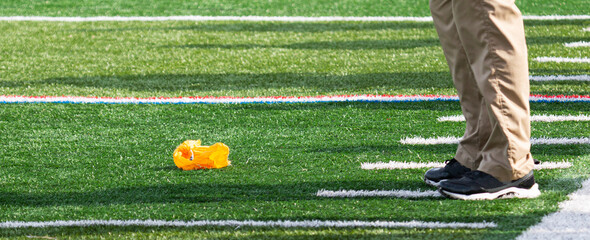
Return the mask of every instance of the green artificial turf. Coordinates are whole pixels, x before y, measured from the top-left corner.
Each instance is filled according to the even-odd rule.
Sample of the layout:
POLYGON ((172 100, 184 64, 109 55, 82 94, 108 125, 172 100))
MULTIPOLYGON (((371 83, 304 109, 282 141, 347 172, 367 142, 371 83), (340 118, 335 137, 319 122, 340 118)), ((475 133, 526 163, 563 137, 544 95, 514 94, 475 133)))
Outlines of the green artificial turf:
MULTIPOLYGON (((7 95, 58 95, 151 97, 156 96, 295 96, 351 94, 456 94, 432 23, 357 22, 353 23, 201 22, 110 22, 76 23, 1 22, 0 50, 3 57, 0 61, 0 93, 7 95)), ((568 42, 583 41, 590 38, 590 32, 582 30, 590 21, 526 21, 527 40, 529 48, 530 70, 532 75, 563 75, 590 74, 587 63, 537 63, 533 58, 557 56, 581 57, 590 55, 590 48, 569 48, 562 45, 568 42)), ((531 88, 532 94, 561 95, 588 95, 590 82, 561 81, 557 82, 533 82, 531 88)))
MULTIPOLYGON (((511 239, 552 211, 586 178, 590 160, 589 145, 533 145, 532 156, 542 161, 570 161, 574 167, 560 170, 539 170, 534 175, 542 190, 541 198, 470 202, 434 198, 418 199, 375 198, 329 199, 314 196, 319 189, 393 190, 432 190, 421 181, 426 169, 402 170, 360 170, 362 162, 397 161, 427 162, 448 160, 454 154, 456 145, 400 145, 399 140, 406 137, 462 136, 464 122, 437 122, 437 117, 461 114, 458 102, 372 103, 168 105, 39 104, 0 104, 0 222, 107 219, 217 220, 345 220, 495 222, 498 228, 476 230, 462 229, 414 229, 344 228, 296 229, 209 227, 85 227, 0 229, 0 238, 142 239, 197 238, 278 239, 431 239, 511 239), (180 171, 174 165, 171 152, 186 139, 201 139, 206 146, 220 141, 230 146, 232 166, 218 170, 180 171)), ((432 23, 396 22, 321 22, 311 23, 219 21, 205 22, 169 21, 165 22, 0 22, 0 95, 59 95, 119 97, 190 96, 306 96, 346 94, 456 94, 432 23)), ((428 16, 427 2, 289 1, 201 1, 197 4, 185 1, 22 1, 1 0, 0 15, 95 16, 103 15, 144 16, 185 15, 344 16, 428 16)), ((531 75, 590 75, 590 69, 586 63, 535 63, 534 57, 590 57, 590 48, 566 48, 564 42, 590 41, 589 20, 567 21, 525 21, 531 75)), ((532 137, 590 137, 590 121, 578 122, 532 123, 532 137)), ((525 14, 585 14, 584 0, 568 1, 517 1, 525 14)), ((531 82, 532 94, 563 95, 590 95, 589 81, 531 82)), ((588 103, 532 103, 532 114, 588 115, 588 103)))
MULTIPOLYGON (((438 161, 452 157, 454 145, 423 146, 401 145, 398 141, 407 136, 460 136, 463 123, 437 123, 436 117, 460 113, 458 102, 433 102, 429 103, 361 103, 226 105, 105 105, 63 104, 7 104, 0 107, 1 131, 0 141, 6 144, 0 151, 3 161, 0 170, 0 221, 35 221, 87 219, 154 219, 177 220, 210 219, 302 220, 309 219, 338 220, 365 220, 467 222, 497 222, 500 228, 484 230, 420 230, 412 233, 407 230, 384 230, 382 237, 403 234, 416 238, 433 231, 445 239, 460 236, 501 238, 514 236, 546 214, 557 209, 557 203, 579 186, 589 162, 587 145, 559 146, 533 146, 535 158, 545 161, 571 161, 575 166, 568 170, 537 170, 536 178, 544 194, 538 199, 471 202, 429 198, 423 199, 370 198, 348 199, 327 199, 313 196, 318 190, 361 189, 373 190, 384 189, 431 190, 421 180, 425 169, 409 170, 361 170, 361 162, 396 161, 438 161), (186 139, 201 139, 208 145, 220 141, 230 146, 232 166, 219 170, 181 171, 174 166, 171 155, 175 147, 186 139)), ((249 228, 235 232, 227 228, 198 228, 94 227, 93 228, 1 229, 0 236, 9 237, 28 235, 75 237, 104 234, 113 230, 118 237, 131 237, 135 234, 147 234, 153 237, 179 234, 188 237, 206 230, 220 237, 230 233, 235 235, 285 232, 286 239, 293 230, 280 230, 249 228)), ((533 137, 581 137, 590 135, 590 122, 557 123, 533 123, 533 137)), ((562 113, 575 114, 586 111, 587 104, 533 104, 534 114, 562 113)), ((338 234, 352 238, 357 234, 351 229, 307 230, 294 234, 338 234)))
MULTIPOLYGON (((5 16, 153 16, 187 15, 240 16, 256 15, 261 16, 429 16, 430 14, 427 0, 412 1, 406 0, 342 0, 338 1, 322 0, 258 0, 252 1, 230 0, 218 0, 194 1, 172 0, 165 1, 157 0, 113 0, 103 1, 81 0, 2 0, 0 4, 0 15, 5 16)), ((520 0, 515 1, 525 15, 559 15, 588 14, 586 0, 570 0, 566 1, 552 0, 520 0)))

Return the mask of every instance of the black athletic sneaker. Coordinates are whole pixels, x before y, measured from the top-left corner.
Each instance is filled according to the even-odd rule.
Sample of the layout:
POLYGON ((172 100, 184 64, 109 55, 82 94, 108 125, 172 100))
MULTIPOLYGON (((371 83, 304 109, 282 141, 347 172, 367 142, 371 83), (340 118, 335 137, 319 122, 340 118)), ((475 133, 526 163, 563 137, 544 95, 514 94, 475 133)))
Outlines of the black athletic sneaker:
POLYGON ((502 198, 535 198, 539 196, 540 192, 534 179, 533 170, 525 176, 517 180, 507 183, 503 183, 492 176, 486 173, 479 171, 472 171, 467 173, 460 179, 453 179, 441 182, 439 185, 439 192, 443 195, 453 199, 472 200, 490 200, 502 198))
POLYGON ((471 171, 470 169, 461 165, 457 160, 453 158, 453 159, 445 161, 446 165, 442 168, 434 168, 427 171, 424 176, 424 180, 426 184, 436 187, 438 187, 442 180, 455 179, 461 178, 464 174, 471 171))

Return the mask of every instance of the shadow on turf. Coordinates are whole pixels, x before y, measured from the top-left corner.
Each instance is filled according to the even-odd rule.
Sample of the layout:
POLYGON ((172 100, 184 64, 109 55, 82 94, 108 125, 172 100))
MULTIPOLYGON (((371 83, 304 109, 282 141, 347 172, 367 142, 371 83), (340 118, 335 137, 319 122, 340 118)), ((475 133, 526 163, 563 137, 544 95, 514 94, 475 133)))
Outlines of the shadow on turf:
MULTIPOLYGON (((451 158, 457 150, 457 144, 423 145, 383 145, 364 145, 360 146, 356 145, 344 145, 329 147, 307 147, 304 152, 315 153, 328 153, 351 154, 356 155, 360 153, 379 153, 383 155, 396 155, 400 153, 406 153, 410 152, 418 154, 423 153, 434 153, 447 156, 449 157, 438 159, 439 162, 443 162, 451 158)), ((566 157, 573 159, 590 151, 590 147, 581 143, 577 145, 533 145, 531 148, 531 152, 534 158, 542 162, 547 161, 545 157, 554 155, 566 157)), ((408 159, 408 161, 414 161, 421 160, 417 157, 414 159, 408 159)), ((568 161, 568 159, 561 159, 561 161, 568 161)))
POLYGON ((131 31, 189 31, 212 32, 299 32, 308 33, 342 31, 400 30, 405 29, 432 29, 434 32, 434 24, 426 22, 310 22, 306 23, 300 22, 242 22, 238 21, 228 22, 217 21, 215 22, 190 22, 190 24, 180 24, 176 26, 162 27, 132 27, 110 28, 91 28, 75 30, 85 32, 108 32, 131 31))
POLYGON ((309 42, 279 45, 257 44, 196 44, 173 46, 166 46, 164 47, 177 48, 215 49, 248 49, 271 48, 301 49, 314 50, 321 50, 325 49, 336 50, 348 50, 371 49, 406 49, 422 47, 430 47, 439 45, 439 40, 435 38, 431 38, 429 39, 401 40, 368 40, 346 41, 331 41, 309 42))
MULTIPOLYGON (((305 23, 299 22, 251 22, 229 21, 201 22, 186 21, 189 23, 180 22, 175 26, 160 27, 156 26, 136 27, 102 28, 98 27, 94 28, 78 29, 73 31, 92 32, 108 32, 131 31, 191 31, 214 32, 312 32, 352 31, 383 30, 422 29, 429 29, 434 33, 435 29, 433 23, 429 22, 309 22, 305 23)), ((574 25, 583 26, 587 25, 587 20, 540 21, 534 20, 525 20, 525 27, 531 26, 545 26, 574 25)), ((123 25, 127 25, 127 23, 116 23, 123 25)))
MULTIPOLYGON (((294 228, 248 227, 241 227, 237 228, 232 226, 224 227, 111 227, 98 226, 94 227, 78 227, 13 229, 0 231, 0 237, 25 237, 29 239, 59 239, 63 238, 82 239, 92 238, 109 239, 160 239, 172 238, 177 239, 302 239, 352 239, 356 240, 363 239, 447 239, 456 239, 458 234, 456 229, 426 229, 404 228, 389 229, 375 228, 294 228)), ((493 232, 488 229, 460 229, 461 239, 481 239, 485 237, 495 236, 500 239, 510 239, 515 237, 517 233, 493 232)), ((378 221, 383 219, 373 219, 378 221)))
MULTIPOLYGON (((538 68, 534 69, 530 69, 530 75, 534 75, 538 76, 545 75, 575 75, 586 74, 590 74, 590 69, 586 69, 582 68, 578 69, 570 69, 572 68, 565 69, 553 69, 541 68, 538 68)), ((584 82, 576 81, 577 84, 580 84, 584 82)), ((563 82, 561 81, 554 81, 557 82, 563 82)), ((539 83, 537 82, 530 82, 533 83, 539 83)), ((541 82, 544 83, 548 83, 546 82, 541 82)))
POLYGON ((316 73, 282 73, 260 74, 163 74, 141 75, 99 76, 50 78, 40 81, 0 81, 0 87, 26 87, 32 85, 69 86, 83 88, 114 89, 127 89, 133 91, 165 92, 190 91, 196 92, 215 91, 222 93, 230 91, 258 91, 270 92, 274 89, 293 89, 298 92, 302 89, 317 93, 313 95, 328 93, 336 91, 346 92, 379 89, 424 89, 453 88, 449 72, 413 72, 354 74, 342 76, 316 73))
MULTIPOLYGON (((41 193, 31 192, 13 192, 0 189, 0 205, 9 206, 37 207, 44 206, 94 206, 163 203, 200 203, 238 201, 287 201, 310 200, 329 200, 325 198, 316 197, 315 193, 321 189, 331 190, 350 189, 376 190, 389 189, 430 189, 421 180, 421 173, 416 175, 416 180, 389 180, 386 173, 391 170, 371 171, 382 176, 373 179, 359 180, 338 180, 285 182, 275 181, 260 183, 197 182, 191 183, 126 186, 97 190, 85 191, 50 191, 41 193)), ((552 179, 538 179, 543 185, 544 190, 557 191, 563 190, 565 186, 573 191, 580 186, 573 184, 582 182, 585 177, 579 177, 575 179, 566 178, 552 179)), ((152 169, 152 171, 174 171, 184 173, 173 166, 152 169)), ((431 201, 427 199, 416 199, 416 201, 431 201)), ((427 169, 418 170, 418 173, 427 169)), ((449 145, 447 150, 452 150, 449 145)), ((549 173, 553 170, 545 170, 549 173)))
MULTIPOLYGON (((549 21, 545 20, 526 20, 524 21, 525 29, 527 28, 525 27, 542 26, 558 26, 565 25, 580 26, 584 26, 588 25, 589 20, 553 20, 549 21)), ((583 28, 580 28, 580 32, 581 30, 583 28)))
MULTIPOLYGON (((191 94, 199 92, 216 92, 225 96, 230 92, 239 91, 254 92, 248 96, 258 96, 258 91, 267 92, 291 90, 295 92, 305 91, 315 93, 311 95, 333 94, 337 92, 348 93, 356 91, 381 92, 388 90, 398 90, 408 92, 419 90, 454 89, 450 74, 446 71, 438 71, 436 72, 402 72, 355 74, 341 76, 318 73, 295 73, 239 74, 159 74, 137 75, 102 76, 67 77, 50 78, 38 81, 0 81, 0 88, 25 88, 32 85, 63 86, 68 86, 85 89, 92 88, 109 90, 122 89, 131 91, 146 92, 187 92, 191 94)), ((553 71, 532 69, 531 72, 538 75, 564 75, 580 73, 587 73, 588 69, 579 69, 557 70, 553 71)), ((549 84, 574 85, 587 84, 577 81, 560 81, 556 82, 532 82, 531 85, 545 85, 549 84)), ((532 92, 536 94, 550 94, 546 92, 532 92)))
POLYGON ((81 192, 70 191, 58 192, 34 193, 12 192, 0 190, 0 205, 13 206, 29 206, 33 207, 46 206, 95 206, 127 204, 176 203, 199 203, 237 201, 283 201, 306 200, 326 200, 326 198, 315 197, 315 193, 321 189, 337 190, 342 189, 392 189, 427 188, 418 177, 415 181, 384 181, 378 180, 356 181, 336 181, 284 183, 275 182, 255 184, 245 183, 218 183, 212 182, 184 184, 168 184, 145 186, 120 187, 100 190, 81 192))
POLYGON ((535 37, 527 37, 526 39, 527 45, 542 44, 559 44, 561 45, 565 43, 573 42, 588 41, 589 37, 581 37, 559 36, 537 36, 535 37))
MULTIPOLYGON (((373 221, 410 221, 414 220, 444 222, 497 222, 501 231, 494 231, 489 229, 461 230, 461 238, 481 239, 482 237, 503 239, 516 237, 520 232, 537 223, 544 216, 554 211, 557 202, 565 200, 567 195, 575 190, 586 177, 576 177, 574 178, 560 178, 543 181, 542 187, 547 192, 539 199, 515 199, 480 202, 476 204, 472 202, 446 199, 425 199, 432 204, 433 215, 420 219, 412 218, 411 214, 403 218, 384 219, 362 215, 357 216, 354 220, 373 221), (516 207, 526 209, 526 215, 510 210, 516 207), (435 214, 442 212, 448 212, 453 209, 452 214, 435 214), (498 213, 489 213, 493 211, 498 213)), ((244 234, 235 235, 237 232, 244 231, 251 234, 254 239, 270 236, 267 231, 278 230, 284 232, 291 232, 288 238, 299 237, 303 239, 324 239, 330 236, 340 239, 344 238, 357 239, 389 239, 397 237, 408 237, 415 238, 421 236, 426 238, 453 239, 458 236, 456 229, 409 229, 401 228, 386 230, 378 230, 378 233, 370 232, 372 228, 361 230, 357 228, 304 228, 290 229, 266 227, 175 227, 146 227, 126 226, 122 227, 104 226, 93 226, 91 227, 18 228, 4 229, 0 230, 0 237, 9 237, 26 236, 30 238, 37 236, 73 237, 106 236, 117 238, 117 233, 127 237, 131 233, 137 237, 136 233, 151 233, 155 236, 166 236, 167 230, 176 236, 181 232, 188 236, 192 233, 201 237, 205 234, 213 234, 217 231, 229 231, 227 236, 237 236, 241 239, 246 238, 244 234), (329 230, 328 233, 317 234, 323 230, 329 230), (352 229, 356 232, 351 234, 352 229)), ((341 218, 325 217, 322 213, 312 212, 307 212, 300 214, 292 214, 286 218, 258 216, 247 220, 271 221, 280 220, 306 220, 310 219, 325 220, 342 220, 341 218)), ((138 191, 146 190, 151 191, 167 190, 160 187, 141 187, 133 190, 138 191)), ((160 203, 163 201, 136 201, 131 203, 160 203)), ((92 199, 82 205, 93 205, 88 203, 97 202, 97 199, 92 199)), ((56 206, 69 205, 52 203, 47 205, 56 206)), ((222 185, 217 191, 224 191, 226 186, 222 185)), ((390 211, 396 208, 393 204, 391 209, 382 209, 386 211, 390 211)), ((107 201, 106 203, 117 204, 121 202, 107 201)), ((207 220, 225 220, 221 217, 207 220)), ((173 219, 177 220, 203 220, 201 219, 173 219)), ((7 193, 0 191, 0 197, 7 193)), ((361 201, 371 198, 357 198, 361 201)), ((291 189, 298 193, 300 189, 291 189)), ((297 187, 291 184, 286 187, 297 187)), ((297 198, 303 200, 309 200, 307 198, 297 198)), ((114 193, 105 190, 104 193, 114 193)), ((176 184, 169 187, 178 187, 176 184)), ((80 197, 75 194, 71 197, 80 197)), ((247 197, 239 200, 248 200, 247 197)), ((280 232, 278 236, 284 236, 280 232)))

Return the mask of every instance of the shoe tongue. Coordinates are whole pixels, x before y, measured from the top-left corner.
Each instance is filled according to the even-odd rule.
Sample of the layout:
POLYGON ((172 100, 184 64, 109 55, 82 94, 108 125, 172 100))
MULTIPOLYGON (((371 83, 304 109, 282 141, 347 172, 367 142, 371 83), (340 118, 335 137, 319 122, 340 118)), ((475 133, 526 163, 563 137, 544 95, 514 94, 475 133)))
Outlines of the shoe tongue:
POLYGON ((461 165, 457 160, 453 159, 451 160, 447 160, 449 161, 445 167, 445 170, 451 174, 452 176, 456 176, 459 177, 466 173, 470 171, 471 170, 461 165))

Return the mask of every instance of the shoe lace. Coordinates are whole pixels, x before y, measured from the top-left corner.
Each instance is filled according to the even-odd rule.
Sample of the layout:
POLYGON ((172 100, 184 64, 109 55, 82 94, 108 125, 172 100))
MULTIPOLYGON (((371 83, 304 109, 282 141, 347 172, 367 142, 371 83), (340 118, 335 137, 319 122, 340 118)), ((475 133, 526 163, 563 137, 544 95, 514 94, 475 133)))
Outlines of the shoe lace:
POLYGON ((445 159, 444 164, 447 165, 450 163, 458 161, 457 160, 453 158, 453 159, 446 160, 445 159))

